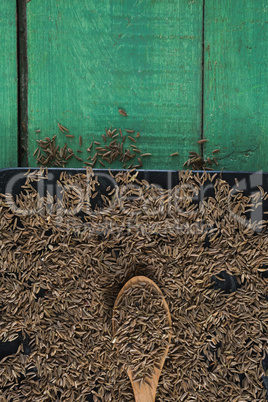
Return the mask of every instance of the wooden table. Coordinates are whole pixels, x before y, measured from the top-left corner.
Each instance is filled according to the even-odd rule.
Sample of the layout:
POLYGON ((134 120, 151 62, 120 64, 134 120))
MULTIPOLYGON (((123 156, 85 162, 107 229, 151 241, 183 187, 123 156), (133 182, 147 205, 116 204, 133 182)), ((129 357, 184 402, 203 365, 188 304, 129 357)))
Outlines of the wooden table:
MULTIPOLYGON (((78 136, 83 136, 83 159, 88 155, 86 149, 93 139, 97 141, 109 126, 140 131, 139 145, 143 152, 151 152, 152 156, 144 162, 144 169, 181 169, 189 151, 201 151, 196 141, 203 137, 209 140, 202 151, 208 157, 215 148, 220 148, 218 169, 254 171, 261 170, 268 171, 268 110, 267 89, 268 57, 267 2, 263 0, 133 0, 40 0, 20 1, 20 7, 16 9, 16 0, 9 0, 0 5, 0 94, 2 107, 0 112, 1 126, 0 168, 28 164, 36 167, 36 159, 32 156, 36 146, 36 140, 57 134, 58 145, 63 146, 67 138, 58 128, 57 123, 63 124, 76 137, 67 141, 75 149, 79 148, 78 136), (27 44, 23 33, 25 26, 23 15, 24 10, 27 17, 27 44), (21 158, 22 144, 27 148, 28 158, 21 158), (128 117, 120 116, 118 108, 126 109, 128 117), (18 13, 18 37, 16 31, 16 10, 18 13), (17 41, 19 36, 18 67, 17 71, 17 41), (26 65, 25 50, 27 46, 28 61, 26 65), (171 157, 172 152, 179 152, 179 156, 171 157), (25 85, 28 81, 28 95, 25 85)), ((70 162, 68 167, 83 167, 82 163, 76 160, 70 162)), ((123 164, 115 163, 112 167, 119 168, 123 164)))

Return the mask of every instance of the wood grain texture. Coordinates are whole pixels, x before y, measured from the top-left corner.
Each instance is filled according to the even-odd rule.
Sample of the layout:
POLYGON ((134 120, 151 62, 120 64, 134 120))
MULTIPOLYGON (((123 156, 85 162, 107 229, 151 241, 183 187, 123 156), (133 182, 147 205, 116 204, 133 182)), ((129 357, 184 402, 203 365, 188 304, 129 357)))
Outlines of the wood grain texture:
POLYGON ((268 13, 267 0, 242 0, 238 2, 227 0, 205 0, 205 16, 204 23, 205 27, 204 94, 204 136, 210 140, 205 147, 205 155, 209 156, 214 148, 220 148, 221 152, 218 158, 220 162, 219 167, 225 170, 234 170, 255 171, 259 170, 268 171, 268 160, 267 156, 268 140, 268 87, 268 54, 267 50, 268 40, 267 19, 268 13))
POLYGON ((0 102, 1 106, 0 113, 0 168, 11 167, 16 167, 18 163, 17 152, 18 147, 17 112, 17 63, 16 59, 17 55, 16 38, 16 0, 10 0, 8 1, 2 1, 0 7, 0 78, 1 82, 0 87, 0 102))
MULTIPOLYGON (((77 137, 66 141, 74 150, 79 149, 79 135, 83 135, 83 150, 87 147, 93 139, 100 140, 105 128, 113 127, 138 130, 141 135, 136 145, 144 152, 150 152, 154 154, 144 162, 144 169, 177 169, 186 161, 189 150, 199 150, 196 141, 200 138, 201 122, 202 0, 155 0, 151 1, 137 0, 133 1, 95 0, 63 0, 53 1, 33 0, 27 4, 29 89, 28 105, 29 117, 29 155, 32 155, 36 147, 36 139, 57 134, 60 146, 64 145, 66 139, 57 126, 58 121, 66 127, 77 137), (126 110, 129 117, 122 117, 118 112, 119 107, 126 110), (170 157, 170 153, 179 152, 179 157, 170 157), (34 133, 39 128, 41 133, 34 133)), ((83 166, 79 161, 72 161, 67 166, 83 166)), ((30 165, 36 165, 35 157, 30 157, 30 165)), ((121 162, 110 166, 117 168, 122 167, 121 162)), ((81 155, 84 159, 88 156, 85 150, 81 155)))

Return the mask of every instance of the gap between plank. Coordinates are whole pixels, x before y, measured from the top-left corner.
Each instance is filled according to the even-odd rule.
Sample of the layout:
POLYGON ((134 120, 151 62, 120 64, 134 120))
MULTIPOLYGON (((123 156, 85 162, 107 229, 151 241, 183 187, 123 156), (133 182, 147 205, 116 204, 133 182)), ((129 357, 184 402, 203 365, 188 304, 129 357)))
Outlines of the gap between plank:
POLYGON ((28 70, 27 47, 27 31, 26 8, 27 0, 17 0, 16 4, 17 12, 17 65, 18 87, 17 101, 18 109, 18 166, 28 166, 28 70))
MULTIPOLYGON (((205 97, 204 90, 204 64, 205 54, 204 56, 205 48, 205 0, 203 0, 202 22, 202 58, 201 75, 202 73, 201 82, 201 131, 201 139, 205 138, 204 137, 204 95, 205 97)), ((205 145, 201 144, 201 153, 202 159, 204 156, 204 146, 205 145)))

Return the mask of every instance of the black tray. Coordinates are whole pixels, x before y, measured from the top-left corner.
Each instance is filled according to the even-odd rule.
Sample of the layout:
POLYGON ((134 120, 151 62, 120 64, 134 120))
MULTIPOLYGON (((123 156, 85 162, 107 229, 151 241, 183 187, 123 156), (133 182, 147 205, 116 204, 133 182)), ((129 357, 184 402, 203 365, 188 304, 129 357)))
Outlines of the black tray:
MULTIPOLYGON (((246 196, 253 194, 258 190, 258 185, 268 192, 268 173, 260 172, 234 172, 228 171, 224 172, 216 171, 211 171, 211 175, 216 174, 228 182, 231 187, 236 186, 238 180, 239 185, 238 189, 243 191, 246 196)), ((29 168, 9 168, 7 169, 0 169, 0 193, 10 193, 14 196, 19 193, 25 180, 25 174, 29 168)), ((165 189, 170 189, 179 183, 178 171, 156 170, 139 170, 138 178, 141 180, 143 179, 149 182, 165 189)), ((72 175, 79 173, 85 173, 86 169, 74 169, 48 168, 48 179, 33 184, 40 194, 45 195, 47 191, 52 195, 56 195, 60 197, 57 181, 60 177, 61 171, 66 171, 72 175)), ((109 185, 114 186, 115 182, 107 169, 97 169, 93 172, 98 175, 98 179, 100 184, 99 192, 107 195, 105 190, 109 185)), ((259 221, 266 218, 263 212, 268 211, 268 199, 252 213, 246 216, 254 221, 259 221)), ((214 192, 209 185, 204 185, 198 197, 194 202, 199 202, 206 197, 214 196, 214 192)), ((100 196, 92 201, 92 208, 97 204, 101 207, 102 203, 100 196)), ((113 175, 123 170, 114 170, 110 169, 113 175)), ((192 172, 202 174, 201 170, 192 172)), ((37 170, 33 168, 31 171, 37 170)))
MULTIPOLYGON (((257 187, 259 185, 263 187, 265 191, 268 191, 268 172, 247 172, 217 171, 213 171, 209 173, 211 174, 217 173, 232 186, 236 185, 235 178, 239 181, 240 189, 244 190, 246 195, 254 192, 258 190, 257 187)), ((158 185, 164 188, 169 189, 178 184, 178 171, 168 170, 139 170, 139 179, 147 180, 149 183, 158 185)), ((19 188, 25 179, 25 174, 28 170, 28 168, 8 168, 6 169, 0 169, 0 193, 4 193, 7 188, 7 184, 12 180, 12 188, 15 195, 19 190, 19 188)), ((58 180, 62 171, 66 171, 71 174, 84 173, 86 169, 58 168, 47 168, 50 175, 48 182, 55 185, 57 180, 58 180)), ((94 169, 94 173, 103 178, 107 178, 109 175, 109 169, 94 169)), ((115 170, 111 169, 112 174, 115 174, 122 170, 115 170)), ((198 171, 192 171, 201 174, 204 172, 198 171)), ((32 167, 31 171, 36 170, 32 167)))
MULTIPOLYGON (((268 191, 268 173, 260 172, 236 172, 226 171, 228 172, 212 171, 211 175, 216 174, 228 182, 231 187, 237 186, 237 181, 239 184, 239 190, 243 190, 246 196, 254 193, 259 190, 258 186, 262 187, 264 191, 268 191)), ((0 169, 0 193, 10 193, 13 197, 19 193, 26 177, 25 174, 29 168, 10 168, 8 169, 0 169)), ((179 178, 178 171, 154 170, 139 170, 138 177, 141 181, 143 179, 151 183, 166 189, 170 189, 179 183, 179 178)), ((72 169, 48 168, 48 179, 33 184, 38 190, 40 194, 45 195, 47 190, 51 195, 60 194, 57 190, 57 180, 59 180, 61 172, 66 171, 72 175, 79 173, 85 173, 85 169, 72 169)), ((24 353, 29 353, 29 348, 27 340, 22 340, 20 333, 16 340, 4 343, 0 341, 0 361, 4 357, 15 353, 19 345, 23 342, 24 349, 24 353)), ((98 175, 100 193, 104 193, 108 185, 113 186, 115 182, 107 169, 97 170, 93 172, 98 175)), ((254 221, 267 220, 267 216, 263 213, 268 211, 268 200, 266 200, 248 217, 254 221)), ((236 290, 237 286, 236 280, 228 274, 223 271, 222 275, 225 280, 225 288, 221 289, 230 292, 236 290)), ((211 186, 204 185, 203 189, 200 193, 196 202, 200 202, 203 198, 214 195, 211 186)), ((268 370, 268 354, 262 362, 264 370, 268 370)), ((268 393, 268 376, 264 376, 263 381, 268 393)), ((101 203, 101 198, 96 197, 95 204, 101 203)), ((113 175, 123 170, 110 170, 113 175)), ((91 395, 88 400, 93 400, 91 395)), ((37 170, 34 167, 31 171, 37 170)), ((202 174, 202 172, 193 172, 202 174)))

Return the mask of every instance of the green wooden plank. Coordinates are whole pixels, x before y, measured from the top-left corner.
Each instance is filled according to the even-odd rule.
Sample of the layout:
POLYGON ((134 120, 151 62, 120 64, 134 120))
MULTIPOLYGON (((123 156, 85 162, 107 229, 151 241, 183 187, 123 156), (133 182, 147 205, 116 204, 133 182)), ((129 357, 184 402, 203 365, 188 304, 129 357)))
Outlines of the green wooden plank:
MULTIPOLYGON (((29 119, 29 154, 33 154, 36 147, 36 139, 57 134, 58 143, 63 147, 66 137, 58 129, 57 122, 63 123, 77 138, 68 140, 68 144, 75 150, 79 148, 78 139, 79 135, 83 136, 83 149, 87 147, 93 139, 98 140, 106 127, 113 127, 138 130, 141 135, 137 145, 144 152, 152 152, 152 157, 148 158, 144 164, 144 168, 177 169, 186 160, 189 150, 197 149, 196 140, 200 138, 201 126, 202 0, 197 1, 183 0, 125 1, 103 0, 66 0, 50 1, 37 0, 27 3, 29 81, 28 101, 29 119), (118 113, 118 108, 124 108, 129 115, 126 119, 118 113), (179 151, 181 156, 172 158, 170 153, 179 151), (39 128, 42 133, 34 133, 39 128)), ((78 161, 68 163, 68 166, 83 166, 78 161)), ((35 157, 30 157, 30 165, 36 165, 35 157)), ((87 158, 87 152, 83 151, 82 157, 87 158)), ((122 167, 118 163, 111 167, 122 167)))
POLYGON ((219 155, 220 163, 219 167, 229 170, 268 171, 268 160, 267 156, 268 140, 268 102, 267 93, 268 61, 267 0, 242 0, 238 2, 230 0, 205 0, 205 49, 204 76, 205 80, 204 101, 204 137, 209 138, 209 143, 205 147, 205 155, 209 155, 214 148, 220 148, 221 152, 219 155))
POLYGON ((1 106, 0 111, 0 168, 12 167, 17 166, 18 162, 17 149, 18 149, 17 126, 17 63, 16 59, 17 55, 16 40, 16 0, 11 0, 7 1, 2 1, 0 7, 0 102, 1 106))

